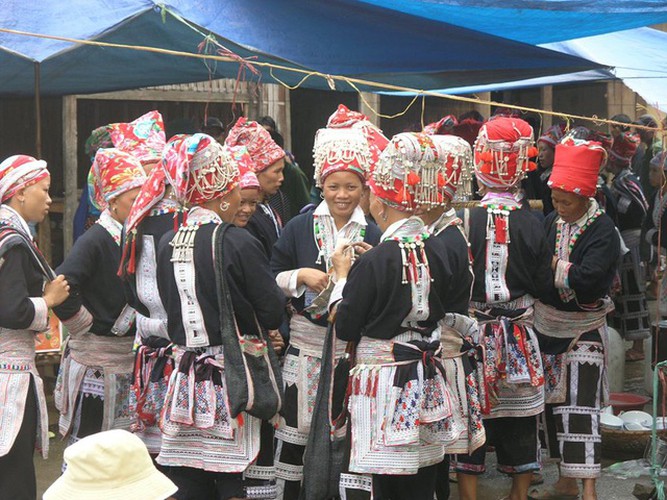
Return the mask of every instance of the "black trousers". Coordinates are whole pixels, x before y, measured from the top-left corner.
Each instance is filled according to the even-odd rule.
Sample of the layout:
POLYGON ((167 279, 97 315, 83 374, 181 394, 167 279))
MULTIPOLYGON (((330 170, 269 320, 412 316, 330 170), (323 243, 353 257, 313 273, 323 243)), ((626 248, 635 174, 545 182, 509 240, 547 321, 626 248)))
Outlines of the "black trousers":
POLYGON ((33 457, 36 442, 37 418, 38 413, 34 383, 31 376, 30 386, 28 390, 22 424, 14 444, 8 454, 0 458, 0 500, 34 500, 36 496, 36 481, 33 457))
POLYGON ((440 464, 419 469, 418 473, 414 475, 373 475, 373 480, 374 498, 377 500, 433 500, 435 492, 437 475, 440 464))
POLYGON ((163 466, 163 472, 178 486, 178 492, 172 496, 178 500, 225 500, 236 497, 240 498, 244 497, 244 488, 242 474, 209 472, 204 470, 187 467, 163 466))

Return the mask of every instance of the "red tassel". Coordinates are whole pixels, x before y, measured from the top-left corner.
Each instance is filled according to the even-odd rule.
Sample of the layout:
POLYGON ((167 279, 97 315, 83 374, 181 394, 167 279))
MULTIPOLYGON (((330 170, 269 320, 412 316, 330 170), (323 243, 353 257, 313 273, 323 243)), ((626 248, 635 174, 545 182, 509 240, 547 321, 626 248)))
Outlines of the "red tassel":
POLYGON ((503 244, 507 244, 507 237, 506 239, 507 231, 507 222, 505 218, 501 216, 495 216, 495 239, 496 243, 503 244))
POLYGON ((175 232, 177 232, 179 227, 178 217, 179 213, 177 210, 174 214, 173 219, 173 227, 175 232))
POLYGON ((238 426, 239 428, 243 427, 244 423, 244 420, 243 413, 239 413, 237 417, 238 426))
MULTIPOLYGON (((126 241, 124 247, 123 245, 123 249, 121 257, 119 269, 117 271, 117 276, 121 277, 122 278, 123 277, 125 273, 124 274, 123 266, 125 262, 127 256, 128 242, 126 241)), ((128 238, 130 237, 128 234, 128 238)))
POLYGON ((129 274, 133 274, 135 273, 136 265, 136 237, 134 237, 130 243, 131 247, 130 257, 127 268, 129 274))

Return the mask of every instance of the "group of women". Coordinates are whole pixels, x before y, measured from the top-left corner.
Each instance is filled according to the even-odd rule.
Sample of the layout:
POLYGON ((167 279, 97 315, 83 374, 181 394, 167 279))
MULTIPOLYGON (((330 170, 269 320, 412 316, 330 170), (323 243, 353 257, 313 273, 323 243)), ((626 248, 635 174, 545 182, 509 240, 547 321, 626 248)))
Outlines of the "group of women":
POLYGON ((457 474, 461 498, 476 498, 487 446, 494 445, 500 470, 514 477, 508 499, 526 499, 533 473, 542 467, 537 425, 542 420, 551 457, 560 460, 561 479, 554 489, 570 493, 582 478, 584 498, 595 498, 595 479, 600 473, 599 411, 605 392, 606 296, 616 269, 620 244, 613 224, 591 198, 606 155, 598 144, 567 137, 556 146, 550 185, 556 210, 543 224, 520 204, 515 191, 537 155, 532 128, 520 118, 497 116, 482 125, 473 147, 458 136, 410 132, 387 139, 366 117, 341 105, 316 135, 314 149, 315 181, 323 200, 285 225, 265 200, 280 187, 285 153, 258 123, 240 118, 222 145, 206 134, 178 135, 166 141, 161 115, 154 111, 131 122, 107 126, 108 139, 95 155, 89 178, 91 199, 102 214, 53 273, 34 244, 26 223, 41 222, 49 208, 47 164, 24 155, 0 163, 0 390, 5 405, 0 406, 0 489, 22 499, 36 496, 32 455, 37 435, 45 454, 48 446, 43 388, 34 363, 34 333, 45 329, 50 307, 69 330, 56 390, 60 432, 72 442, 103 429, 121 428, 135 431, 179 490, 175 499, 316 498, 307 488, 335 484, 322 498, 430 499, 447 497, 450 465, 457 474), (483 197, 480 206, 457 213, 450 204, 473 168, 483 197), (18 472, 32 478, 31 485, 14 481, 18 472))

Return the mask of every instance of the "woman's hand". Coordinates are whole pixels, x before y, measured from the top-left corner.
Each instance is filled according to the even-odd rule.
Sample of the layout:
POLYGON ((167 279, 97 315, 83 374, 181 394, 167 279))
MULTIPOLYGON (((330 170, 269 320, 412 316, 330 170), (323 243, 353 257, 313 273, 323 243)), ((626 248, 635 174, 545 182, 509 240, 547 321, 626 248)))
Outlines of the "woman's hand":
POLYGON ((349 271, 352 265, 352 260, 353 252, 351 246, 347 245, 347 246, 338 246, 332 255, 331 260, 337 279, 346 279, 349 273, 349 271))
POLYGON ((373 248, 372 245, 369 244, 365 242, 361 241, 353 244, 354 249, 357 255, 362 255, 369 250, 373 248))
POLYGON ((551 267, 554 273, 557 267, 558 261, 559 260, 558 257, 554 256, 553 255, 552 260, 551 267))
POLYGON ((51 308, 60 305, 68 298, 70 287, 64 275, 59 275, 52 281, 45 284, 43 295, 44 300, 46 301, 47 307, 51 308))
POLYGON ((298 270, 297 281, 297 285, 304 285, 319 294, 327 287, 329 278, 328 274, 320 270, 312 268, 302 268, 298 270))
POLYGON ((278 330, 269 330, 268 335, 274 350, 277 354, 281 354, 284 348, 285 348, 285 344, 284 340, 282 336, 278 330))

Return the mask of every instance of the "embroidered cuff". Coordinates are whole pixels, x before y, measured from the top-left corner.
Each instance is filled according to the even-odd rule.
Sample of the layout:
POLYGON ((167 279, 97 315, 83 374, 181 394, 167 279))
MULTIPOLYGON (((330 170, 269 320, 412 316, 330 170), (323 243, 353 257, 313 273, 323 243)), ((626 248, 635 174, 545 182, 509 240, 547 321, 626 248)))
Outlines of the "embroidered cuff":
POLYGON ((61 321, 68 330, 71 335, 79 335, 88 332, 93 322, 93 318, 89 311, 82 305, 77 313, 69 319, 61 321))
POLYGON ((346 283, 346 278, 340 278, 336 283, 332 291, 329 299, 329 303, 328 307, 330 311, 336 303, 343 299, 343 290, 346 283))
POLYGON ((30 297, 29 299, 32 303, 34 307, 34 316, 33 320, 29 326, 28 325, 28 330, 30 330, 38 332, 42 332, 48 329, 49 324, 48 317, 48 308, 45 299, 40 297, 38 298, 30 297))
POLYGON ((645 236, 645 240, 648 244, 653 245, 654 245, 654 237, 657 233, 657 229, 653 228, 648 230, 645 236))
POLYGON ((554 283, 557 288, 570 288, 569 283, 568 276, 569 270, 572 264, 570 262, 559 259, 557 262, 555 273, 554 283))
POLYGON ((276 281, 278 285, 285 294, 286 296, 296 298, 300 297, 307 290, 305 285, 298 286, 298 275, 299 269, 294 269, 296 270, 284 271, 276 275, 276 281))

